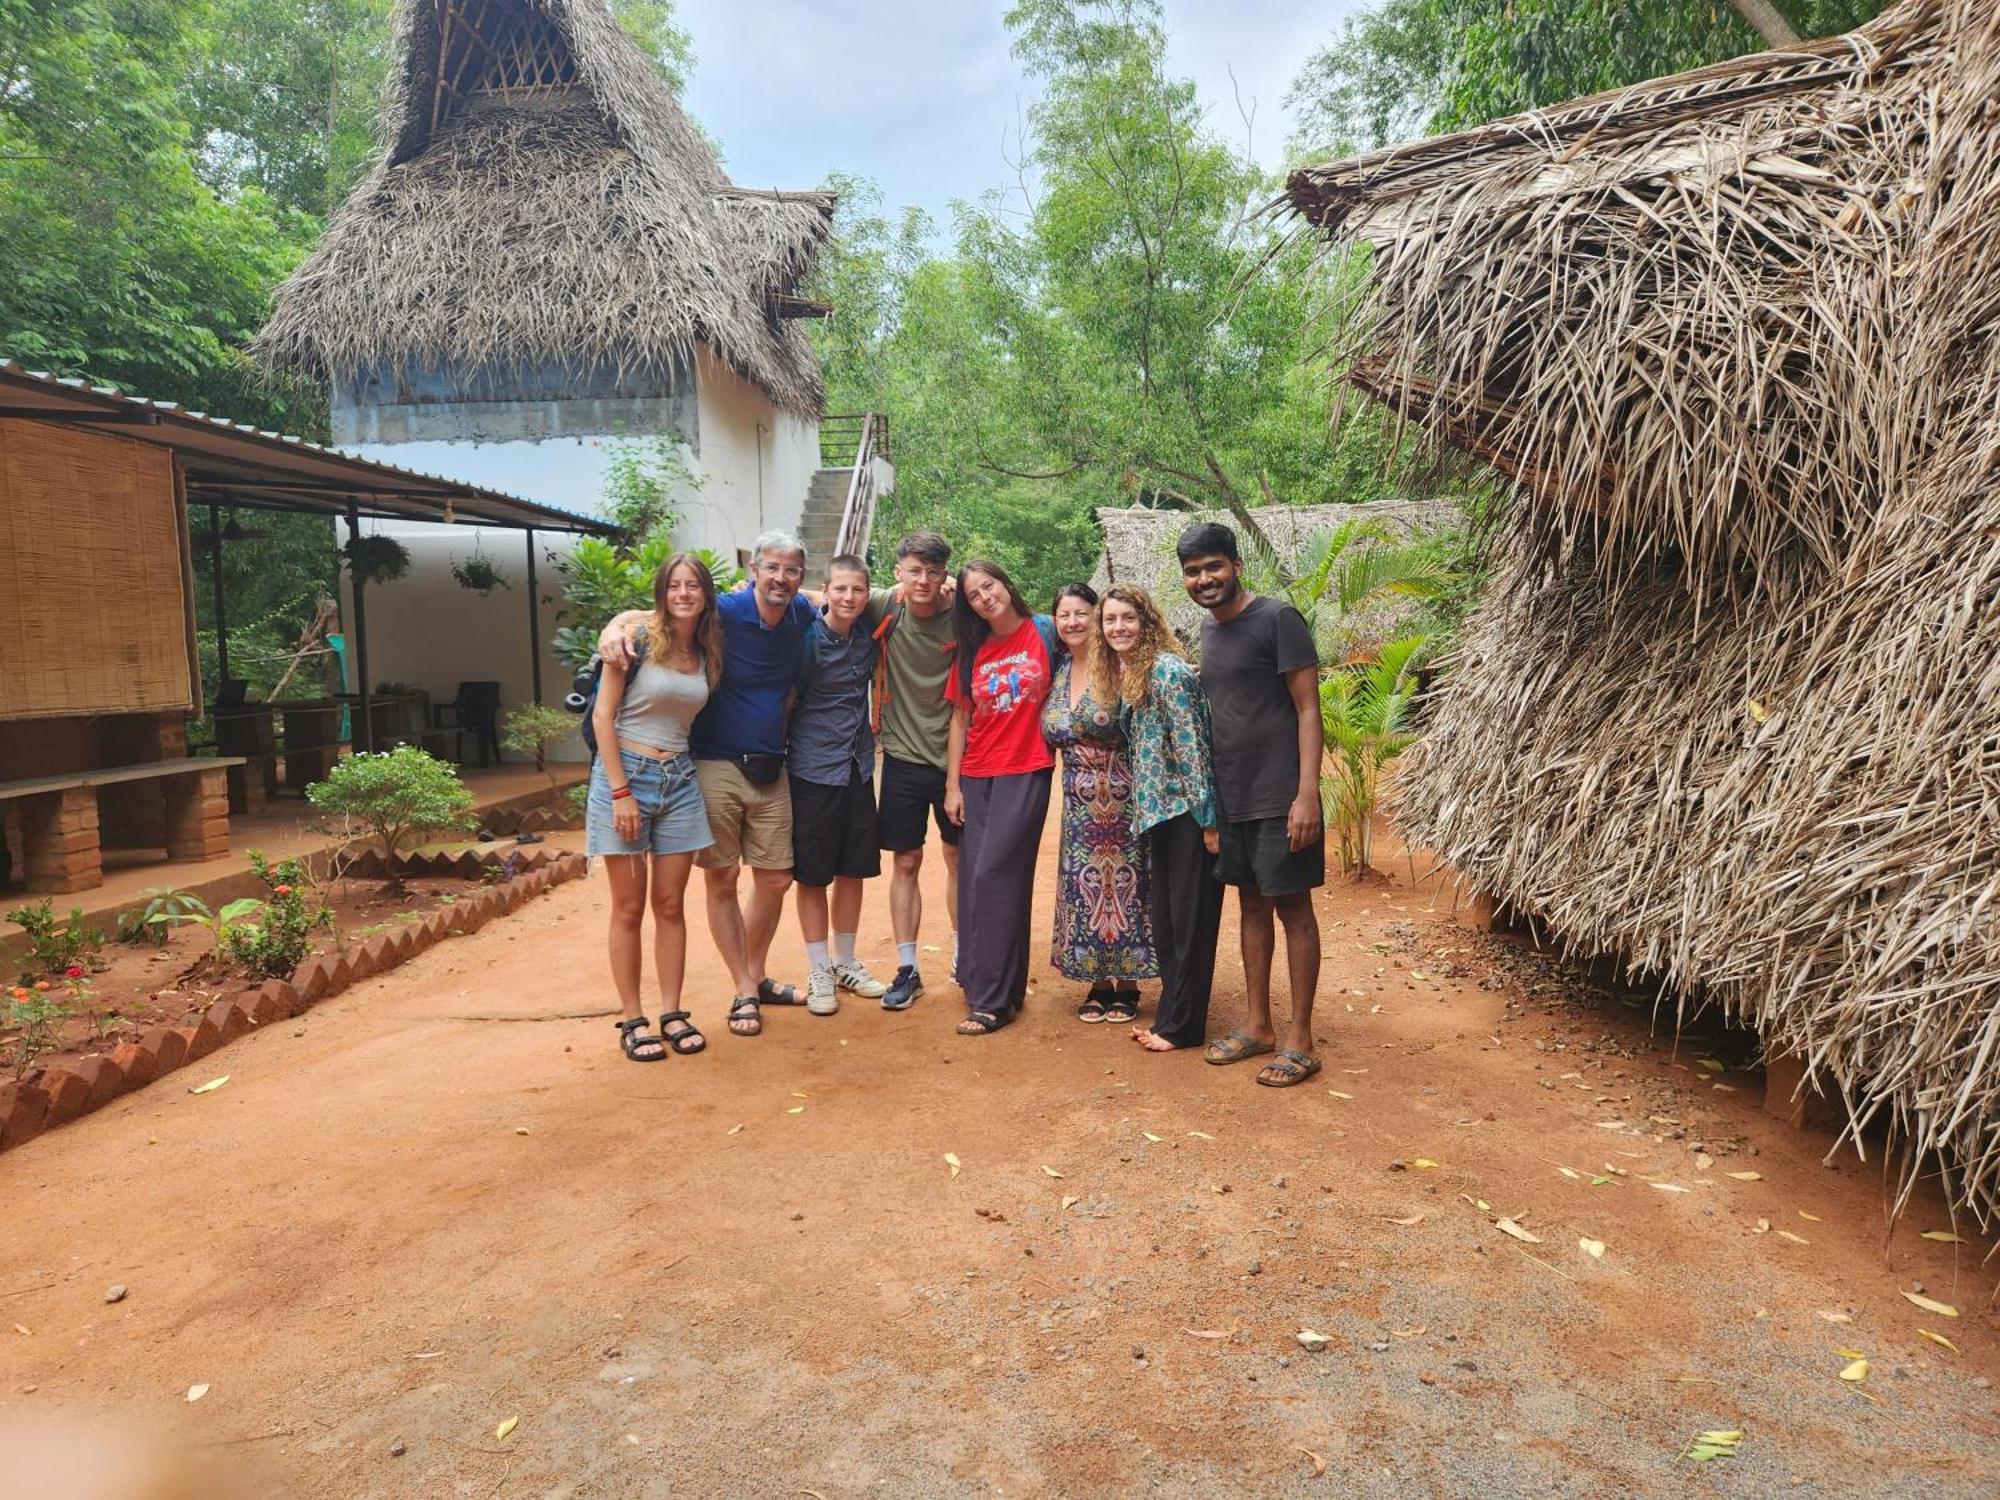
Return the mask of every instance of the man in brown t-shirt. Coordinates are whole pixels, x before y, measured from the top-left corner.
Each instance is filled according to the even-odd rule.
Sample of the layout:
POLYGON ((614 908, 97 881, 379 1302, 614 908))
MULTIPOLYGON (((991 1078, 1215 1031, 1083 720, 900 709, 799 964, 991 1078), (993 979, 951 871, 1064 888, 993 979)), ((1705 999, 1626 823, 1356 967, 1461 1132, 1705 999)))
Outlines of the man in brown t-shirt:
POLYGON ((1212 712, 1214 773, 1220 813, 1217 879, 1239 891, 1248 1026, 1208 1045, 1205 1060, 1222 1065, 1277 1051, 1256 1079, 1273 1088, 1295 1085, 1321 1070, 1313 1051, 1312 1018, 1321 953, 1319 928, 1311 894, 1324 880, 1323 820, 1319 786, 1323 749, 1316 648, 1301 613, 1285 602, 1253 596, 1243 588, 1237 539, 1227 526, 1204 522, 1186 529, 1176 545, 1188 596, 1209 613, 1201 632, 1201 678, 1212 712), (1278 922, 1284 926, 1293 1011, 1281 1047, 1271 1011, 1271 975, 1278 922))

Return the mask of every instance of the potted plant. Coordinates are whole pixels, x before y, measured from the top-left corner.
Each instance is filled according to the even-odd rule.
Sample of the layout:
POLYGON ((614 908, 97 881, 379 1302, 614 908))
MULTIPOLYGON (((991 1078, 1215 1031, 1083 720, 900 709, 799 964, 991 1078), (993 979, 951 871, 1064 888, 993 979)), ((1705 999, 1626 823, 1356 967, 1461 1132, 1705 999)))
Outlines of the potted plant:
POLYGON ((381 584, 399 579, 408 572, 411 562, 410 554, 401 542, 385 535, 354 536, 341 548, 341 555, 354 581, 364 584, 381 584))

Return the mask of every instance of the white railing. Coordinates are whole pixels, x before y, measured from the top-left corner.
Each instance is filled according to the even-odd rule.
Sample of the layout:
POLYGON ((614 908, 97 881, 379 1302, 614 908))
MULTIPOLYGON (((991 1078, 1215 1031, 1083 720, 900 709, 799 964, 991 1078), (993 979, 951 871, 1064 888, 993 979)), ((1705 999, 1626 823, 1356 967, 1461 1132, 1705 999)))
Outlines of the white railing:
POLYGON ((864 555, 871 531, 876 498, 876 458, 886 455, 886 418, 870 412, 859 419, 853 462, 837 534, 836 552, 864 555))

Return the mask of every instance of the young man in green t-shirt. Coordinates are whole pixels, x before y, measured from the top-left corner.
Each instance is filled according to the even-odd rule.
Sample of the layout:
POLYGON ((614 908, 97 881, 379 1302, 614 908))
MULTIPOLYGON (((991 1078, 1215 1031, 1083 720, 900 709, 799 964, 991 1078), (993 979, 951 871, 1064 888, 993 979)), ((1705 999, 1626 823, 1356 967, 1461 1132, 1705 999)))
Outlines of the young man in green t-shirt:
POLYGON ((876 592, 870 606, 885 619, 875 685, 882 757, 879 798, 880 845, 894 856, 890 890, 893 929, 898 948, 898 970, 881 1002, 887 1010, 906 1009, 924 992, 916 954, 923 906, 918 882, 929 821, 936 821, 946 867, 946 913, 955 926, 959 827, 943 813, 950 712, 943 693, 956 653, 947 573, 951 547, 936 531, 918 530, 903 537, 897 545, 896 588, 876 592))

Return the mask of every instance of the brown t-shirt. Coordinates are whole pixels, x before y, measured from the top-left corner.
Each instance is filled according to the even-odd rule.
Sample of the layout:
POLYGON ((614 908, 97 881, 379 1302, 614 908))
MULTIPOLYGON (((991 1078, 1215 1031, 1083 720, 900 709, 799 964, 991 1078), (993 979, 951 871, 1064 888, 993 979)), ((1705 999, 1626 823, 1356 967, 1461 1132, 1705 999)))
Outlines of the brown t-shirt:
POLYGON ((1285 678, 1289 672, 1320 664, 1311 633, 1299 611, 1288 604, 1259 595, 1228 623, 1218 623, 1211 615, 1201 626, 1200 678, 1212 712, 1214 774, 1223 821, 1233 823, 1285 816, 1299 791, 1298 718, 1285 678))

